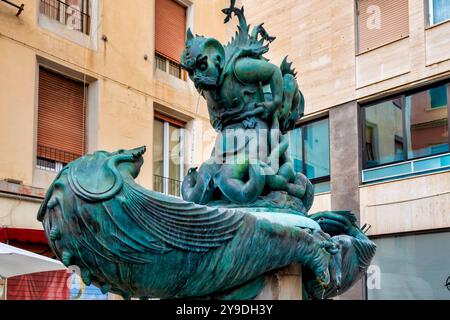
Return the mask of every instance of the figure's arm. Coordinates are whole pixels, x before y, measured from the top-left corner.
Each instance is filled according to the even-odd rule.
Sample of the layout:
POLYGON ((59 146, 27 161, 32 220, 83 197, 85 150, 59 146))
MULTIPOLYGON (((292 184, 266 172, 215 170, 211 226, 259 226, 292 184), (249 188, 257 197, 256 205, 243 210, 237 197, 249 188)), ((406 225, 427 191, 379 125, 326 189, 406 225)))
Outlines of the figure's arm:
POLYGON ((283 91, 283 79, 281 71, 278 67, 266 61, 250 58, 242 58, 237 61, 235 67, 236 76, 242 81, 249 83, 260 83, 263 85, 269 84, 272 92, 272 101, 260 103, 256 106, 266 108, 268 113, 271 114, 282 105, 283 91))

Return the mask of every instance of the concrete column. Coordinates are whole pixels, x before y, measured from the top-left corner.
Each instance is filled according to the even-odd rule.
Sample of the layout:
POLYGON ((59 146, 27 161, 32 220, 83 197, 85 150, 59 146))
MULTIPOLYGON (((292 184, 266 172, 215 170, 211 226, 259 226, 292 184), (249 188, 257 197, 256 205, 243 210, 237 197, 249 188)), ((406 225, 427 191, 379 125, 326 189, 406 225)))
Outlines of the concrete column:
MULTIPOLYGON (((331 209, 334 210, 349 210, 356 214, 359 222, 360 214, 360 202, 359 195, 360 173, 360 143, 358 117, 358 106, 355 100, 348 103, 332 108, 329 113, 330 133, 330 143, 331 209)), ((365 287, 363 281, 359 281, 348 291, 336 299, 365 299, 365 287)))
POLYGON ((330 129, 330 146, 331 206, 332 210, 350 210, 356 214, 359 218, 360 203, 359 198, 360 169, 360 159, 358 127, 358 108, 356 102, 350 102, 330 109, 329 117, 330 129))

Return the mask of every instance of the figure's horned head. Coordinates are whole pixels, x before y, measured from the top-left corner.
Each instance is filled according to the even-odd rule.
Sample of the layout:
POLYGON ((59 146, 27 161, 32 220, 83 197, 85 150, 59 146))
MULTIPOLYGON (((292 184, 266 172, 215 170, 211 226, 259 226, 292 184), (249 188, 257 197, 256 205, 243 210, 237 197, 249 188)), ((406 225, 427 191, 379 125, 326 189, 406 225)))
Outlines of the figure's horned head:
POLYGON ((220 77, 224 66, 225 58, 225 52, 223 47, 217 39, 210 38, 206 38, 202 36, 194 36, 189 28, 188 30, 186 39, 186 47, 182 53, 181 62, 182 67, 187 70, 190 78, 194 83, 196 88, 199 90, 213 90, 218 86, 220 77))

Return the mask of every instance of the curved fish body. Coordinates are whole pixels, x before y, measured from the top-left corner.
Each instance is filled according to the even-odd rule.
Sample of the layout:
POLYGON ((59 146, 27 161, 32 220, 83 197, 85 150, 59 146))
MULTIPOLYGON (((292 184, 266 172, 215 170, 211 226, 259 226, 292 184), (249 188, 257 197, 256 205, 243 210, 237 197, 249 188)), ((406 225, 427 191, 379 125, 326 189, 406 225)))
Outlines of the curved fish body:
POLYGON ((66 266, 75 265, 80 268, 83 281, 87 284, 93 283, 104 291, 119 294, 126 298, 133 297, 173 298, 180 297, 212 297, 249 287, 253 288, 245 298, 253 298, 262 287, 254 284, 268 272, 296 263, 311 271, 313 276, 310 280, 322 287, 332 284, 340 285, 340 260, 335 259, 343 249, 340 244, 323 231, 297 227, 271 221, 236 209, 214 208, 196 204, 145 189, 134 182, 142 165, 145 148, 109 153, 101 151, 74 161, 63 169, 49 189, 37 217, 43 223, 51 248, 66 266))

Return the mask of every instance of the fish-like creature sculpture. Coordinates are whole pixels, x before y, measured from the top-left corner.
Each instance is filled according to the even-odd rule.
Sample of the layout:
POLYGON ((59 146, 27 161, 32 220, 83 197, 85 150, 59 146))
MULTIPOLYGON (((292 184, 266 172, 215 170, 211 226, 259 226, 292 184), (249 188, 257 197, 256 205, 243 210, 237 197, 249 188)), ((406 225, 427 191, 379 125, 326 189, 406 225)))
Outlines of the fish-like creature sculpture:
POLYGON ((61 171, 49 189, 38 213, 38 220, 42 221, 50 246, 57 256, 66 266, 75 265, 80 268, 83 281, 88 285, 92 283, 105 292, 120 294, 125 298, 135 297, 146 298, 227 298, 252 299, 259 293, 264 285, 264 274, 292 264, 301 264, 305 271, 305 286, 311 298, 329 297, 348 288, 364 273, 375 251, 375 246, 356 226, 350 213, 331 212, 318 214, 310 218, 292 215, 290 221, 282 216, 257 214, 241 209, 208 207, 145 189, 134 181, 141 169, 145 147, 113 152, 98 151, 71 162, 61 171), (325 233, 322 229, 327 230, 336 237, 325 233))

